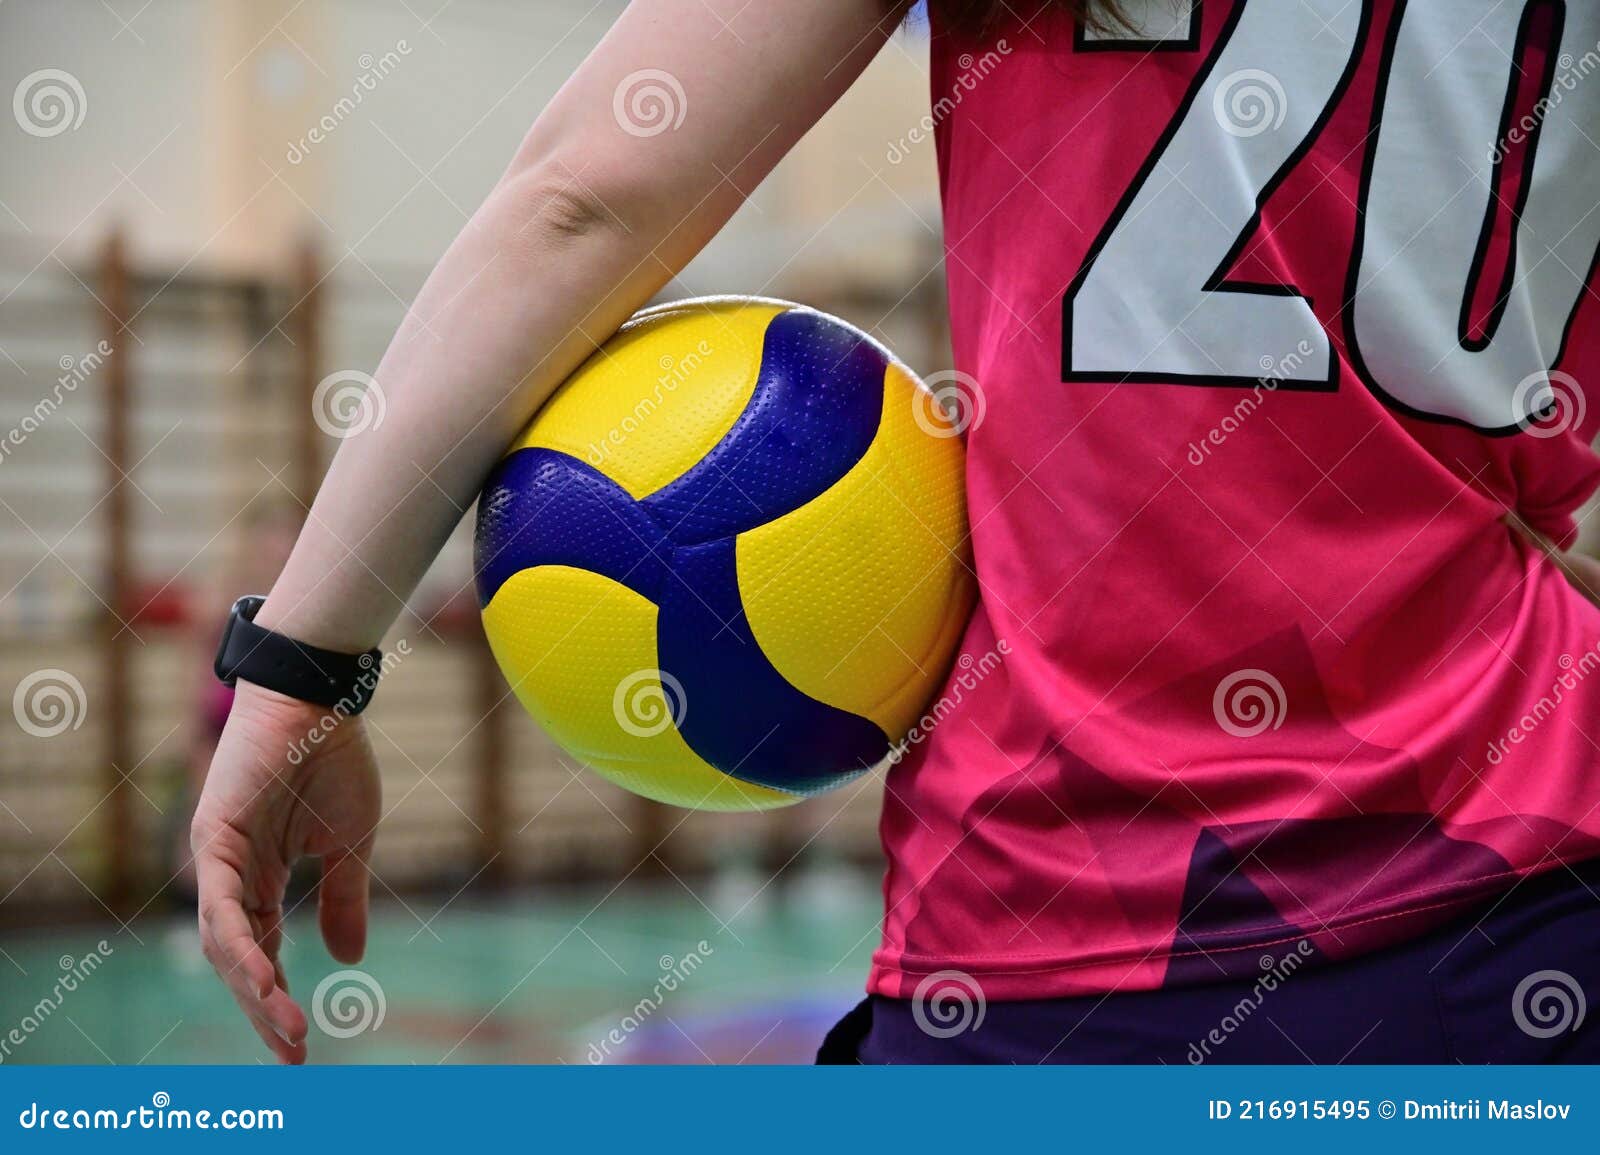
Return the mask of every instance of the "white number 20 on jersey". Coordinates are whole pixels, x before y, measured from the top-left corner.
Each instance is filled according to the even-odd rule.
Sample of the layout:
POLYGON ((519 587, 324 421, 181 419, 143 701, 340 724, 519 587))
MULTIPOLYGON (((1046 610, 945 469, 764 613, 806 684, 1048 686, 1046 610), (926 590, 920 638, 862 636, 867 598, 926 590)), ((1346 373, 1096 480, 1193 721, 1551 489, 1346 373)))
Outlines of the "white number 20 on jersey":
MULTIPOLYGON (((1584 178, 1600 170, 1600 75, 1555 89, 1556 75, 1600 43, 1600 2, 1554 4, 1559 39, 1533 97, 1548 96, 1526 147, 1530 159, 1512 215, 1515 231, 1504 281, 1481 333, 1469 333, 1470 308, 1498 204, 1498 166, 1521 76, 1517 64, 1536 0, 1396 0, 1389 28, 1374 28, 1373 0, 1241 0, 1171 123, 1093 247, 1063 299, 1063 378, 1245 387, 1267 379, 1286 389, 1332 390, 1338 371, 1329 335, 1294 285, 1238 283, 1224 278, 1259 224, 1260 207, 1303 158, 1353 79, 1369 35, 1384 35, 1373 131, 1368 141, 1342 317, 1350 360, 1372 390, 1399 411, 1497 433, 1514 431, 1549 395, 1517 387, 1556 366, 1600 248, 1600 182, 1584 178)), ((1159 46, 1138 39, 1127 48, 1143 52, 1159 46)), ((1174 0, 1142 0, 1170 9, 1174 0)))

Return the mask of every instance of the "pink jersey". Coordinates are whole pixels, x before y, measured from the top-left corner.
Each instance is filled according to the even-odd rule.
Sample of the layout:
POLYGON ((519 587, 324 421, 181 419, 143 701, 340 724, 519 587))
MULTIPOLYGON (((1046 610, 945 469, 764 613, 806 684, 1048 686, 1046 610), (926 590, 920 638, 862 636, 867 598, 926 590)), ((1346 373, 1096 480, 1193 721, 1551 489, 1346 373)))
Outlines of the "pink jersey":
POLYGON ((1600 5, 1492 0, 1134 0, 1135 32, 1091 35, 1052 15, 984 44, 934 32, 932 81, 956 366, 967 391, 969 504, 981 600, 946 692, 887 784, 887 919, 870 989, 909 998, 928 975, 957 969, 996 1000, 1155 987, 1253 973, 1272 953, 1341 958, 1411 935, 1538 872, 1600 854, 1600 614, 1506 522, 1508 515, 1564 544, 1600 473, 1591 445, 1600 416, 1584 387, 1600 380, 1600 207, 1600 5))

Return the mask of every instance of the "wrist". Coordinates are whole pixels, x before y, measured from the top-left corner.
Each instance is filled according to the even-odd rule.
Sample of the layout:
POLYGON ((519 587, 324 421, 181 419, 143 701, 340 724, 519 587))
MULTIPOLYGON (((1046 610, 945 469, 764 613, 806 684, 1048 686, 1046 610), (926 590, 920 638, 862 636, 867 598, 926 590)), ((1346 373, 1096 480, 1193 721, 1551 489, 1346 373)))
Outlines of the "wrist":
POLYGON ((321 649, 353 655, 369 650, 378 644, 380 637, 369 637, 372 631, 357 625, 342 625, 337 616, 320 612, 312 605, 309 596, 284 594, 281 580, 269 593, 254 618, 257 625, 321 649))
POLYGON ((213 671, 228 686, 242 681, 342 716, 361 714, 375 693, 382 670, 382 654, 375 648, 357 653, 334 651, 258 622, 265 600, 254 595, 239 598, 230 610, 219 641, 213 671))
POLYGON ((241 678, 236 683, 231 715, 243 711, 254 717, 263 719, 277 725, 298 729, 319 722, 329 709, 312 702, 290 696, 241 678))
POLYGON ((364 727, 360 716, 347 716, 310 702, 288 696, 242 679, 236 683, 234 702, 228 717, 227 728, 269 759, 261 766, 273 775, 285 768, 303 767, 312 761, 315 754, 327 755, 344 749, 351 743, 363 741, 364 727))

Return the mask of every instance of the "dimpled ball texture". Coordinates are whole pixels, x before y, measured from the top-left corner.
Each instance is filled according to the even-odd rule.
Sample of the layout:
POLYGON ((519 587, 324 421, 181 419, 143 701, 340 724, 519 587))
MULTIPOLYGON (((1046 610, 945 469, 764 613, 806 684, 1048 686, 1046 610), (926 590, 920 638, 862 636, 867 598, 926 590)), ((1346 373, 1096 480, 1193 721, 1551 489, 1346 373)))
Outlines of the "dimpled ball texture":
POLYGON ((667 304, 638 313, 561 386, 494 469, 479 500, 475 554, 478 593, 490 645, 518 700, 571 756, 630 791, 679 806, 716 810, 758 810, 786 805, 866 773, 901 740, 941 686, 974 601, 964 502, 962 441, 929 391, 878 343, 839 319, 808 308, 763 299, 713 298, 667 304))

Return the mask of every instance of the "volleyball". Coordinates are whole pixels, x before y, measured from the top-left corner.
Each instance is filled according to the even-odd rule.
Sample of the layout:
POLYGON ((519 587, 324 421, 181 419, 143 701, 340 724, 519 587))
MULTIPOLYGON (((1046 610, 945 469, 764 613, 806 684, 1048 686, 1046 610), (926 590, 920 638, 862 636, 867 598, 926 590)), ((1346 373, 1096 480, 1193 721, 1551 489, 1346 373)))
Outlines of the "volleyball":
POLYGON ((484 627, 496 659, 522 704, 572 757, 629 790, 665 803, 706 810, 760 810, 787 805, 862 775, 888 755, 940 688, 976 595, 968 551, 961 438, 938 399, 875 339, 827 313, 777 300, 706 297, 641 311, 561 385, 493 470, 478 502, 474 564, 484 627))

